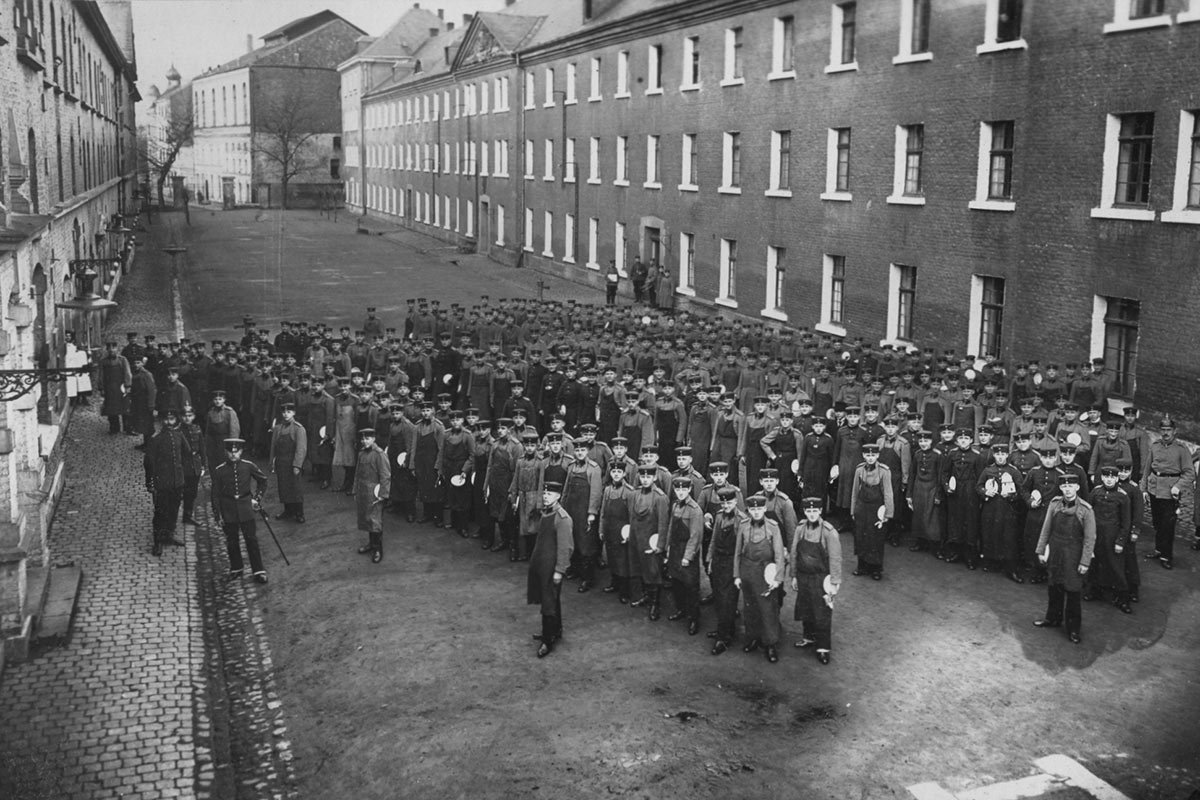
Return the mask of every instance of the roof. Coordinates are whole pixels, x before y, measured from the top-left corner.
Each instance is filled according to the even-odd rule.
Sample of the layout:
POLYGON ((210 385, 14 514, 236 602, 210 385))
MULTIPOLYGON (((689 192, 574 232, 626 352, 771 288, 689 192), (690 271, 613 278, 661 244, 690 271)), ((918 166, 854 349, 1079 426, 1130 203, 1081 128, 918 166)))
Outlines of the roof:
POLYGON ((259 37, 267 44, 276 39, 290 41, 336 20, 344 21, 359 31, 361 35, 367 35, 365 31, 350 23, 333 11, 326 9, 315 14, 294 20, 259 37))
POLYGON ((413 55, 429 37, 429 31, 434 28, 442 30, 445 24, 437 15, 425 9, 412 8, 407 11, 382 35, 356 56, 362 59, 384 59, 408 57, 413 55))
POLYGON ((431 39, 427 39, 413 55, 421 66, 421 71, 409 74, 405 74, 384 82, 372 90, 372 94, 402 84, 429 78, 430 76, 447 73, 466 35, 467 29, 458 28, 452 31, 446 31, 431 39))
POLYGON ((364 31, 333 12, 325 11, 317 14, 294 21, 278 28, 264 36, 264 45, 234 59, 202 73, 199 77, 206 77, 236 70, 256 64, 271 56, 281 52, 294 43, 330 24, 340 22, 359 32, 360 35, 367 35, 364 31))

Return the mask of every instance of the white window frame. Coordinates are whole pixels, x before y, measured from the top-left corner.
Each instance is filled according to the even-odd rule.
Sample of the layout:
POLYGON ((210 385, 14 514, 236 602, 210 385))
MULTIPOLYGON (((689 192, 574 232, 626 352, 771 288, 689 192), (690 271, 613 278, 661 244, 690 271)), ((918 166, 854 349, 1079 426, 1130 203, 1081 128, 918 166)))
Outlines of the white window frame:
POLYGON ((823 71, 828 74, 858 71, 857 55, 858 33, 856 24, 855 41, 855 59, 849 62, 843 62, 842 32, 844 12, 843 5, 849 0, 843 0, 831 4, 831 17, 829 61, 823 71))
POLYGON ((533 229, 534 225, 534 213, 532 208, 526 206, 525 211, 525 225, 523 251, 533 253, 534 251, 533 243, 534 237, 533 229))
POLYGON ((694 282, 688 282, 689 272, 694 278, 695 264, 695 233, 681 232, 679 236, 679 266, 676 293, 688 297, 696 297, 694 282), (688 260, 690 256, 693 262, 689 265, 688 260))
POLYGON ((614 259, 615 267, 619 275, 623 276, 627 276, 626 265, 626 252, 628 243, 627 241, 626 224, 618 221, 614 226, 614 259))
POLYGON ((1180 25, 1193 22, 1200 22, 1200 0, 1189 0, 1187 9, 1183 11, 1178 12, 1175 17, 1175 22, 1180 25))
POLYGON ((738 308, 738 302, 736 298, 737 284, 736 275, 736 255, 732 259, 730 254, 736 252, 736 240, 721 237, 719 245, 720 250, 719 265, 719 281, 718 296, 713 300, 716 304, 731 308, 738 308), (730 296, 729 292, 731 281, 734 294, 730 296))
MULTIPOLYGON (((920 52, 913 52, 912 47, 912 40, 915 24, 915 3, 919 0, 900 0, 900 23, 898 53, 892 60, 893 65, 931 61, 934 57, 931 48, 920 52)), ((929 18, 932 20, 932 10, 929 18)))
POLYGON ((555 180, 554 169, 554 140, 548 138, 544 140, 544 155, 543 162, 544 166, 543 175, 543 180, 547 182, 552 182, 555 180))
POLYGON ((479 153, 480 157, 479 170, 479 175, 486 178, 489 174, 489 165, 490 149, 486 141, 480 142, 479 153))
POLYGON ((576 139, 572 137, 568 137, 565 141, 566 143, 564 157, 564 183, 576 183, 576 178, 577 167, 576 160, 576 139))
POLYGON ((527 180, 533 180, 535 177, 534 173, 535 145, 533 139, 526 139, 525 144, 525 171, 524 178, 527 180))
POLYGON ((1197 116, 1200 116, 1200 111, 1184 109, 1180 111, 1178 140, 1176 153, 1172 209, 1161 212, 1161 221, 1171 223, 1200 224, 1200 208, 1187 208, 1189 181, 1193 165, 1192 152, 1192 134, 1197 116))
POLYGON ((783 309, 783 298, 776 295, 777 273, 781 271, 786 275, 786 248, 768 245, 767 250, 766 268, 765 307, 761 310, 760 315, 767 318, 783 322, 788 322, 788 315, 783 309))
POLYGON ((594 136, 589 139, 589 173, 588 184, 595 185, 601 184, 599 161, 600 145, 600 137, 594 136))
POLYGON ((663 95, 662 76, 662 45, 656 43, 647 46, 647 87, 645 91, 646 96, 663 95))
POLYGON ((525 73, 525 86, 524 109, 534 109, 536 106, 536 74, 531 70, 525 73))
POLYGON ((745 45, 745 29, 740 26, 725 29, 724 36, 724 56, 723 77, 719 84, 722 87, 740 86, 745 84, 744 69, 744 57, 740 65, 738 61, 740 53, 738 45, 740 35, 743 50, 745 45), (739 65, 743 71, 742 75, 734 74, 739 65))
POLYGON ((569 62, 566 66, 565 76, 564 99, 564 105, 575 105, 577 102, 577 66, 575 62, 569 62))
POLYGON ((901 267, 906 265, 891 263, 889 267, 888 298, 887 325, 887 338, 880 341, 880 346, 888 345, 901 348, 908 349, 915 345, 911 340, 902 338, 898 336, 900 305, 901 267))
MULTIPOLYGON (((885 199, 888 204, 916 206, 923 206, 927 203, 924 195, 905 195, 905 188, 907 157, 907 138, 909 129, 915 125, 897 125, 895 129, 893 186, 891 194, 885 199)), ((924 150, 922 156, 921 169, 925 168, 924 150)))
POLYGON ((615 177, 612 185, 625 187, 629 186, 628 173, 628 137, 623 135, 616 136, 615 163, 615 177))
POLYGON ((475 235, 474 216, 475 211, 474 202, 469 199, 466 202, 466 236, 472 239, 475 235))
POLYGON ((546 210, 544 214, 543 228, 544 248, 541 254, 543 257, 552 258, 554 254, 552 249, 553 237, 553 228, 554 216, 552 211, 546 210))
MULTIPOLYGON (((822 272, 820 321, 813 326, 816 331, 842 337, 847 336, 847 331, 843 324, 832 322, 833 296, 833 275, 835 254, 824 254, 822 272)), ((843 284, 842 304, 844 309, 845 301, 845 285, 843 284)))
POLYGON ((646 180, 643 184, 643 188, 657 190, 662 188, 659 171, 659 159, 661 139, 657 134, 647 134, 646 139, 646 180))
POLYGON ((767 77, 768 81, 781 80, 794 80, 797 76, 795 65, 796 52, 795 15, 784 15, 773 20, 772 44, 772 68, 767 77), (791 66, 785 69, 784 60, 785 45, 789 24, 791 29, 791 47, 792 61, 791 66))
POLYGON ((1016 204, 1014 200, 993 199, 989 197, 991 170, 991 147, 993 139, 993 125, 1001 120, 980 122, 980 129, 977 162, 977 173, 975 198, 967 204, 969 209, 976 210, 1006 212, 1014 212, 1016 204))
POLYGON ((629 86, 629 51, 619 51, 617 54, 617 77, 616 90, 614 94, 614 98, 619 99, 626 99, 631 97, 629 86))
POLYGON ((603 100, 602 89, 602 63, 600 57, 592 57, 590 63, 590 93, 588 99, 589 102, 599 102, 603 100))
POLYGON ((997 52, 1027 49, 1027 43, 1024 37, 1024 18, 1022 28, 1022 36, 1017 39, 1003 42, 997 41, 999 26, 1000 0, 986 0, 984 42, 976 47, 976 53, 980 55, 997 52))
POLYGON ((844 128, 828 128, 827 133, 826 176, 825 191, 820 195, 820 199, 825 201, 848 202, 852 201, 854 195, 849 191, 842 191, 837 189, 838 166, 838 132, 844 128))
POLYGON ((490 85, 488 80, 482 80, 479 85, 479 110, 480 114, 485 114, 490 113, 490 85))
POLYGON ((496 220, 497 238, 495 244, 498 246, 504 246, 505 242, 505 210, 503 204, 496 204, 496 220))
POLYGON ((555 88, 554 84, 555 76, 555 72, 553 67, 546 67, 544 71, 544 87, 543 108, 551 108, 555 107, 555 88))
MULTIPOLYGON (((783 162, 782 144, 783 134, 787 134, 789 138, 789 151, 791 146, 791 131, 771 130, 770 135, 770 160, 769 187, 764 193, 766 197, 783 198, 789 198, 793 196, 791 189, 780 186, 780 181, 783 162)), ((789 188, 790 186, 790 171, 794 161, 789 155, 789 188)))
POLYGON ((1104 146, 1102 160, 1101 203, 1096 207, 1092 208, 1090 214, 1091 218, 1152 222, 1156 219, 1157 211, 1151 208, 1129 208, 1115 205, 1115 200, 1119 155, 1119 140, 1122 114, 1107 114, 1104 146))
POLYGON ((563 259, 564 263, 574 264, 576 260, 575 255, 575 215, 567 212, 564 216, 564 254, 563 259))
POLYGON ((444 208, 443 219, 443 230, 451 230, 451 198, 448 194, 444 195, 443 204, 444 208))
POLYGON ((684 40, 681 81, 680 92, 700 91, 702 84, 701 76, 698 74, 694 76, 691 75, 694 57, 699 47, 699 36, 687 36, 684 40))
MULTIPOLYGON (((978 354, 982 357, 986 355, 982 337, 983 304, 985 281, 991 279, 1004 281, 1006 300, 1009 287, 1007 279, 1000 275, 978 274, 971 274, 967 344, 967 352, 978 354)), ((1001 339, 1003 335, 1003 313, 1008 302, 1004 303, 1001 307, 1001 339)))
POLYGON ((697 148, 698 135, 694 133, 684 133, 681 139, 681 182, 678 187, 678 191, 694 192, 698 191, 698 177, 692 173, 692 157, 697 148))
POLYGON ((599 218, 589 217, 588 238, 588 259, 585 266, 590 269, 599 271, 600 267, 598 260, 598 244, 599 218))
POLYGON ((1154 16, 1139 18, 1130 18, 1130 10, 1131 0, 1113 0, 1114 12, 1112 21, 1104 25, 1102 29, 1104 34, 1110 34, 1170 26, 1172 21, 1171 13, 1167 10, 1167 4, 1164 4, 1164 12, 1154 16))
MULTIPOLYGON (((717 193, 735 195, 740 195, 742 190, 740 185, 732 185, 733 176, 733 147, 736 135, 739 148, 739 155, 742 148, 740 132, 722 132, 722 181, 717 193)), ((740 167, 738 178, 740 184, 740 167)))

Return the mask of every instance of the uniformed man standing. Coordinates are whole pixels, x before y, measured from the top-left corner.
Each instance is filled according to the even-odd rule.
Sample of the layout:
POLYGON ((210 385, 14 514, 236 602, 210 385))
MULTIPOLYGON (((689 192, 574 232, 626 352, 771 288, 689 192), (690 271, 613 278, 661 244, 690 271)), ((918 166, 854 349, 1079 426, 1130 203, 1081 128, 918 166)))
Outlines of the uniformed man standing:
POLYGON ((694 635, 699 631, 701 542, 703 535, 703 514, 693 495, 693 481, 687 476, 675 476, 672 481, 673 498, 668 534, 668 571, 671 578, 676 611, 667 618, 671 621, 687 618, 689 635, 694 635))
POLYGON ((279 499, 285 509, 275 517, 278 521, 290 519, 298 523, 305 523, 302 485, 300 476, 307 454, 307 433, 302 425, 295 420, 296 408, 295 403, 282 403, 281 408, 281 421, 272 428, 271 436, 269 469, 276 474, 279 499))
POLYGON ((240 539, 244 540, 254 578, 258 583, 266 584, 267 578, 256 535, 256 518, 260 505, 260 500, 266 489, 267 477, 257 465, 242 458, 246 442, 239 438, 228 438, 224 442, 227 460, 212 470, 211 485, 213 513, 223 526, 230 562, 230 579, 239 579, 243 574, 243 562, 240 539))
POLYGON ((160 431, 151 438, 145 452, 144 463, 146 487, 152 494, 154 505, 152 553, 160 557, 163 545, 182 545, 175 537, 177 518, 185 486, 185 472, 193 456, 191 445, 179 426, 179 413, 174 409, 168 409, 164 415, 164 422, 160 431))
POLYGON ((383 558, 382 537, 382 506, 389 496, 391 480, 391 471, 387 456, 376 444, 376 431, 372 428, 364 428, 359 432, 360 444, 355 475, 354 491, 356 502, 358 529, 368 532, 368 543, 358 548, 360 554, 371 554, 372 563, 379 563, 383 558))
POLYGON ((738 509, 741 498, 738 488, 727 483, 715 490, 715 498, 720 506, 712 516, 712 537, 708 547, 706 566, 711 583, 717 619, 717 628, 708 636, 716 640, 711 651, 713 655, 719 655, 727 650, 735 636, 735 620, 739 592, 735 585, 734 560, 738 529, 743 521, 749 518, 738 509))
POLYGON ((1187 447, 1175 439, 1176 423, 1168 416, 1164 416, 1160 424, 1160 439, 1150 444, 1148 456, 1143 465, 1140 487, 1149 503, 1155 532, 1155 550, 1146 555, 1146 559, 1157 559, 1164 569, 1171 569, 1173 565, 1173 550, 1181 493, 1192 481, 1194 476, 1190 453, 1187 447))
POLYGON ((131 367, 126 357, 118 353, 116 341, 107 341, 106 346, 106 354, 99 364, 99 380, 102 397, 101 415, 107 417, 110 434, 121 433, 121 421, 123 417, 128 419, 129 407, 129 395, 132 379, 131 367))
POLYGON ((1073 473, 1065 473, 1059 477, 1061 496, 1053 498, 1049 503, 1036 550, 1039 559, 1046 567, 1048 575, 1048 604, 1045 616, 1033 622, 1036 627, 1060 627, 1065 623, 1069 640, 1077 645, 1081 640, 1081 597, 1084 579, 1090 567, 1096 538, 1096 526, 1092 506, 1079 497, 1080 477, 1073 473))
POLYGON ((527 584, 527 603, 540 605, 542 622, 541 633, 534 636, 541 642, 536 657, 543 658, 549 654, 562 635, 561 584, 569 564, 573 546, 571 517, 559 504, 563 489, 562 483, 548 482, 543 486, 541 507, 536 528, 536 537, 530 562, 527 584))
POLYGON ((796 595, 794 618, 803 624, 803 636, 794 645, 799 648, 815 645, 816 655, 821 664, 829 664, 831 641, 832 603, 842 584, 840 540, 836 529, 822 518, 824 500, 819 497, 805 497, 801 502, 804 521, 798 526, 792 542, 790 560, 791 586, 796 595), (827 590, 825 586, 827 578, 831 587, 827 590))

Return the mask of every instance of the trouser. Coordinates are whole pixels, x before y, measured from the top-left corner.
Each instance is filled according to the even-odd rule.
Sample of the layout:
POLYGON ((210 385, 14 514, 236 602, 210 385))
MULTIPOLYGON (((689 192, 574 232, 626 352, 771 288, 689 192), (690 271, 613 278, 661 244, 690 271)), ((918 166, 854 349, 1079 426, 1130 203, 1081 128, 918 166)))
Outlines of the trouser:
POLYGON ((153 498, 154 513, 153 522, 154 540, 157 542, 175 533, 178 514, 183 495, 183 488, 156 489, 153 498))
POLYGON ((192 518, 198 491, 200 476, 198 474, 194 475, 185 476, 185 481, 182 493, 182 500, 183 516, 186 518, 192 518))
POLYGON ((611 306, 615 305, 616 301, 617 285, 607 284, 606 287, 606 305, 611 306))
POLYGON ((554 614, 542 614, 542 641, 546 644, 552 644, 562 636, 561 584, 556 582, 551 588, 554 614))
POLYGON ((1173 552, 1179 504, 1178 500, 1174 498, 1160 498, 1151 496, 1150 500, 1152 520, 1155 531, 1155 548, 1162 560, 1170 562, 1173 558, 1173 552))
POLYGON ((442 525, 444 517, 444 504, 430 502, 424 504, 425 515, 438 526, 442 525))
POLYGON ((1081 628, 1082 607, 1081 598, 1081 592, 1066 590, 1062 584, 1050 583, 1048 587, 1048 604, 1045 619, 1053 623, 1064 623, 1068 633, 1079 633, 1081 628))
POLYGON ((240 539, 244 539, 245 547, 249 560, 252 572, 256 574, 265 572, 256 533, 256 520, 250 519, 245 521, 225 522, 223 526, 230 563, 231 574, 240 575, 244 568, 240 539))
POLYGON ((739 596, 739 591, 734 583, 733 564, 733 557, 714 556, 712 572, 712 589, 717 620, 717 639, 727 643, 731 642, 735 637, 735 620, 739 596))
POLYGON ((291 517, 292 519, 297 520, 303 516, 304 512, 304 506, 302 501, 297 503, 284 503, 284 513, 291 517))
POLYGON ((109 425, 109 433, 119 433, 122 428, 122 419, 121 415, 108 415, 107 418, 109 425))
POLYGON ((819 617, 811 621, 806 620, 802 622, 803 638, 814 640, 816 650, 831 651, 831 624, 832 618, 831 613, 823 618, 819 617))
POLYGON ((356 468, 355 466, 345 466, 344 471, 343 485, 342 487, 343 491, 348 491, 353 487, 355 478, 356 468))
POLYGON ((632 284, 636 303, 640 303, 643 301, 645 293, 645 282, 634 281, 632 284))
POLYGON ((596 571, 597 558, 592 556, 579 556, 578 561, 578 572, 581 582, 589 584, 594 584, 596 571))
POLYGON ((382 554, 383 550, 382 541, 382 528, 370 530, 368 532, 368 543, 374 552, 382 554))
POLYGON ((1137 542, 1130 541, 1125 545, 1124 554, 1124 574, 1129 591, 1131 595, 1138 595, 1140 586, 1140 574, 1139 561, 1137 551, 1137 542))
POLYGON ((678 574, 673 574, 671 586, 673 597, 677 611, 683 612, 689 622, 698 621, 700 617, 699 573, 699 565, 694 563, 687 567, 681 568, 678 574))

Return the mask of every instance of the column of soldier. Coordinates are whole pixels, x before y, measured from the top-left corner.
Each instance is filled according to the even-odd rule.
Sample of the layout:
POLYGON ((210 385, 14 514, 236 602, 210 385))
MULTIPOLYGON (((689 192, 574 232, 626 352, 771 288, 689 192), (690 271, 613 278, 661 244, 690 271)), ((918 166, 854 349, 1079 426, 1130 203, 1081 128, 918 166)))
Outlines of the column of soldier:
MULTIPOLYGON (((1019 363, 1010 372, 994 361, 929 349, 912 353, 746 322, 644 313, 644 308, 483 297, 473 307, 410 298, 402 329, 386 328, 371 307, 360 330, 284 321, 275 337, 246 318, 240 341, 171 343, 163 351, 131 334, 123 355, 134 365, 133 405, 126 431, 152 435, 137 384, 156 386, 160 413, 209 408, 191 434, 197 461, 215 466, 232 441, 289 473, 281 518, 304 522, 301 470, 322 487, 355 495, 357 483, 374 493, 359 504, 359 527, 371 535, 360 551, 378 563, 384 554, 376 504, 407 519, 450 529, 516 561, 545 558, 531 570, 529 597, 545 615, 539 657, 548 653, 561 633, 560 580, 577 579, 579 593, 593 589, 599 568, 610 570, 609 592, 658 621, 667 587, 678 619, 698 633, 702 605, 716 605, 713 655, 732 645, 740 593, 746 653, 761 649, 772 663, 778 659, 779 612, 788 588, 795 594, 795 616, 821 664, 830 662, 832 602, 842 583, 839 532, 854 532, 855 576, 883 579, 886 542, 1024 583, 1048 584, 1049 607, 1036 626, 1065 628, 1071 641, 1080 641, 1081 599, 1106 599, 1127 614, 1140 597, 1136 544, 1147 501, 1156 531, 1152 559, 1170 570, 1180 495, 1196 472, 1168 417, 1153 440, 1131 406, 1118 418, 1104 418, 1112 383, 1101 358, 1085 364, 1019 363), (369 471, 379 488, 355 475, 363 452, 387 455, 369 471), (564 540, 541 547, 541 533, 564 540)), ((156 549, 175 540, 166 510, 156 528, 156 549)), ((190 520, 196 482, 184 480, 184 514, 190 520)), ((265 579, 255 544, 251 567, 265 579)))

